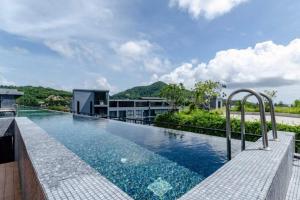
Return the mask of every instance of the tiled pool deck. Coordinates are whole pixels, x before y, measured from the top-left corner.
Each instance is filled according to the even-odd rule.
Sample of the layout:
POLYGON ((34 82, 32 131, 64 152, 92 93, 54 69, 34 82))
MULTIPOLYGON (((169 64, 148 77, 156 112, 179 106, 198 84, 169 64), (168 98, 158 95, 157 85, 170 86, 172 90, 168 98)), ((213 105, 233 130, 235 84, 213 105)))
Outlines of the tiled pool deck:
POLYGON ((299 200, 300 198, 300 159, 295 158, 293 164, 293 172, 291 180, 289 184, 289 187, 287 193, 286 200, 299 200))
POLYGON ((253 144, 246 150, 242 152, 212 175, 206 179, 182 197, 181 200, 194 200, 198 199, 209 200, 240 200, 265 199, 280 200, 285 199, 286 194, 292 172, 292 166, 294 150, 294 133, 278 132, 279 142, 275 141, 269 141, 270 151, 258 150, 262 145, 262 141, 260 140, 253 144))
MULTIPOLYGON (((97 199, 101 200, 116 199, 132 199, 128 195, 105 178, 88 165, 72 152, 52 138, 42 129, 26 118, 16 118, 16 122, 19 130, 18 133, 25 144, 28 155, 40 184, 44 190, 45 196, 44 198, 52 200, 77 199, 97 199)), ((25 173, 23 178, 28 178, 25 173)), ((30 196, 30 194, 25 194, 25 196, 30 196)), ((33 192, 29 190, 26 193, 33 192)))
MULTIPOLYGON (((15 134, 16 138, 16 157, 19 167, 23 199, 49 199, 53 200, 74 199, 97 199, 101 200, 120 199, 133 199, 88 165, 72 152, 52 138, 42 129, 26 118, 16 118, 15 134)), ((262 142, 258 141, 248 146, 246 151, 241 152, 231 161, 226 164, 213 174, 180 198, 180 200, 197 200, 201 199, 217 200, 258 199, 291 200, 300 198, 300 188, 299 190, 300 177, 299 160, 293 160, 294 146, 294 133, 278 132, 280 142, 270 141, 269 144, 271 151, 258 150, 262 142)))

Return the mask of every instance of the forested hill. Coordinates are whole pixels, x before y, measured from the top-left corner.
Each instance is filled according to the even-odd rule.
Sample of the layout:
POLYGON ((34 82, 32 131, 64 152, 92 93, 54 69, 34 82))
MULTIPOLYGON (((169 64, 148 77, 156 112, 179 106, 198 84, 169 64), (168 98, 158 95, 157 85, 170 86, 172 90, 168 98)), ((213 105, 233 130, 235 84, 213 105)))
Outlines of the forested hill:
MULTIPOLYGON (((46 107, 50 109, 58 110, 69 111, 71 102, 72 94, 71 92, 38 86, 39 87, 31 86, 1 86, 0 84, 0 88, 9 88, 16 89, 19 91, 24 92, 23 96, 17 99, 17 103, 20 105, 29 106, 41 106, 46 107)), ((116 94, 111 97, 111 99, 134 99, 142 97, 158 97, 162 88, 167 84, 160 81, 147 86, 138 86, 124 91, 116 94)))
POLYGON ((166 83, 159 81, 147 86, 139 86, 128 89, 124 91, 111 96, 111 99, 134 99, 142 97, 159 97, 160 92, 162 88, 166 85, 166 83))
POLYGON ((64 110, 68 109, 69 106, 71 101, 72 95, 72 93, 67 91, 52 89, 54 88, 47 88, 39 86, 38 87, 30 86, 0 86, 0 88, 9 88, 16 89, 19 91, 24 92, 23 96, 17 99, 17 101, 19 105, 32 106, 45 106, 50 108, 53 107, 53 109, 64 110))

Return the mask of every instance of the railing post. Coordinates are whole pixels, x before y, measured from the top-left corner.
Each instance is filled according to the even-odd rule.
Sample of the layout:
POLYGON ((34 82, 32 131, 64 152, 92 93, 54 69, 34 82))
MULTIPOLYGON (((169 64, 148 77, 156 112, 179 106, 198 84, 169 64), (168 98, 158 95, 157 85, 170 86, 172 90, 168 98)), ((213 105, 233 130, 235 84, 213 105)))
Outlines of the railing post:
POLYGON ((230 115, 230 104, 231 99, 230 96, 227 100, 226 105, 226 132, 227 148, 227 156, 228 160, 231 160, 231 132, 230 115))
MULTIPOLYGON (((271 98, 267 95, 261 92, 259 94, 267 100, 270 107, 270 113, 272 126, 272 130, 273 138, 274 140, 278 140, 277 131, 276 123, 275 110, 273 102, 271 98)), ((241 131, 245 133, 245 130, 243 130, 245 125, 245 117, 244 119, 245 111, 245 104, 248 98, 254 94, 249 94, 243 98, 241 105, 241 131)))
POLYGON ((270 114, 272 126, 272 130, 273 138, 274 140, 278 140, 277 129, 276 123, 275 110, 272 98, 267 95, 263 93, 260 93, 260 95, 261 95, 268 101, 270 108, 270 114))

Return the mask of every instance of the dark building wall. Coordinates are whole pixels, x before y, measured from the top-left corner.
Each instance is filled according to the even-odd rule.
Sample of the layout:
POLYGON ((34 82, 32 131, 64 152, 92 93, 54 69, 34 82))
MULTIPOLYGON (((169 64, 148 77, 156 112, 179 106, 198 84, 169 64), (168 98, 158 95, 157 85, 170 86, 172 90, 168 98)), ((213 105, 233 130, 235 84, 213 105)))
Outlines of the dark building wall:
POLYGON ((2 118, 0 121, 0 164, 14 161, 14 121, 12 118, 8 119, 2 118))
POLYGON ((0 153, 1 151, 0 160, 0 164, 14 161, 14 149, 13 136, 2 136, 4 137, 0 137, 0 153))
POLYGON ((73 100, 72 111, 75 113, 81 114, 92 115, 94 114, 94 94, 93 92, 85 91, 74 91, 73 94, 73 100), (77 107, 79 101, 79 111, 77 107), (91 108, 91 101, 92 103, 92 111, 91 108), (91 110, 92 112, 92 113, 90 112, 91 110))
POLYGON ((14 107, 14 106, 16 103, 16 96, 10 95, 0 95, 0 108, 9 108, 14 107))

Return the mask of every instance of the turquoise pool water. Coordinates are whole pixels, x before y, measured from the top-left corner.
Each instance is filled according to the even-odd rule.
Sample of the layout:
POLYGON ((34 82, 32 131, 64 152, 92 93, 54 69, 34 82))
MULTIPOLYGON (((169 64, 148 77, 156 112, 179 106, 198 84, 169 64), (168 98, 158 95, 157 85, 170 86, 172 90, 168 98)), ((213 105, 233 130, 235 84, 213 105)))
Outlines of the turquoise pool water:
POLYGON ((225 145, 225 139, 203 135, 190 133, 180 133, 159 128, 103 119, 95 120, 76 118, 69 114, 61 114, 53 112, 28 110, 19 112, 21 116, 27 116, 73 152, 133 198, 140 200, 152 200, 161 199, 170 200, 178 198, 200 182, 219 168, 226 162, 225 145))

